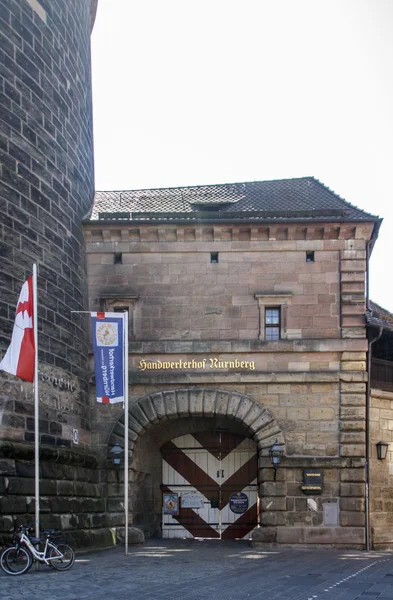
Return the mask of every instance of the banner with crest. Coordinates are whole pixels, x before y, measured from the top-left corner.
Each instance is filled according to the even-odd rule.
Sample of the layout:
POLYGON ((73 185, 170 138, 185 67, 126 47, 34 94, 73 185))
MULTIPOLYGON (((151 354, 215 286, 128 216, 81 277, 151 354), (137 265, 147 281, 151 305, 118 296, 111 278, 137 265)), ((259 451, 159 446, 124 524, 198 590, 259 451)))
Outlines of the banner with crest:
POLYGON ((91 317, 96 385, 96 392, 97 402, 102 403, 111 403, 124 402, 124 390, 125 342, 124 328, 125 318, 123 313, 108 313, 92 312, 91 317))

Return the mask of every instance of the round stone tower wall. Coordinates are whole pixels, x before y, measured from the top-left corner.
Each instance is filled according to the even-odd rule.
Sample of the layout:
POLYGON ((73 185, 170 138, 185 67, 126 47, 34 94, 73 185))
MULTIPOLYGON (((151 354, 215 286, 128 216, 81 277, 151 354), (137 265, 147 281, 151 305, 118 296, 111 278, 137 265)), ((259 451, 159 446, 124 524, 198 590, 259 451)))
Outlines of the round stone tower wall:
MULTIPOLYGON (((83 516, 93 511, 88 497, 98 497, 94 458, 90 457, 90 409, 88 405, 86 370, 88 343, 87 316, 71 312, 85 310, 87 306, 86 259, 81 221, 91 206, 94 190, 90 34, 97 0, 2 0, 0 6, 0 358, 10 342, 19 290, 37 262, 38 270, 38 300, 40 440, 46 462, 56 461, 62 474, 42 462, 42 493, 46 498, 42 510, 53 513, 52 526, 90 527, 93 519, 78 515, 77 510, 55 502, 63 493, 67 496, 84 496, 83 516), (63 480, 63 490, 56 479, 63 480)), ((0 371, 0 532, 9 531, 17 516, 23 522, 25 514, 34 513, 32 502, 34 473, 31 450, 34 442, 33 386, 0 371)), ((49 524, 44 515, 42 525, 49 524)))

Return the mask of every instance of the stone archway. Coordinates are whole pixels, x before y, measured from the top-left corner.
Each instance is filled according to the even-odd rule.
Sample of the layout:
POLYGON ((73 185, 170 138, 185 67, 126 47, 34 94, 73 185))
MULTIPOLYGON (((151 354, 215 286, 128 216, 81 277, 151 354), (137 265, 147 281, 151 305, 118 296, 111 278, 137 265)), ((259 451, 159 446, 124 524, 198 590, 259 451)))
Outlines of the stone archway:
MULTIPOLYGON (((243 426, 257 443, 260 457, 268 455, 268 450, 276 439, 285 447, 285 441, 280 428, 268 409, 248 396, 235 392, 217 389, 205 388, 183 388, 174 390, 158 392, 141 397, 129 407, 129 438, 130 458, 132 454, 132 449, 139 436, 144 434, 151 426, 166 420, 181 419, 189 417, 203 417, 207 418, 220 417, 232 419, 243 426)), ((112 447, 114 443, 124 441, 124 413, 114 427, 108 441, 108 448, 112 447)))
MULTIPOLYGON (((284 439, 280 428, 269 410, 249 396, 232 391, 209 388, 181 388, 142 396, 129 407, 129 455, 130 481, 129 496, 130 524, 143 529, 148 536, 160 536, 160 523, 162 502, 161 481, 161 460, 160 449, 162 444, 179 435, 214 428, 224 427, 231 431, 239 433, 254 440, 258 448, 258 468, 265 466, 268 451, 276 439, 284 446, 284 439)), ((117 442, 124 447, 124 413, 113 428, 108 441, 108 457, 110 448, 117 442)), ((109 502, 109 506, 118 506, 118 516, 112 515, 110 520, 119 519, 119 526, 122 520, 120 509, 122 491, 118 486, 115 491, 119 501, 109 502)))

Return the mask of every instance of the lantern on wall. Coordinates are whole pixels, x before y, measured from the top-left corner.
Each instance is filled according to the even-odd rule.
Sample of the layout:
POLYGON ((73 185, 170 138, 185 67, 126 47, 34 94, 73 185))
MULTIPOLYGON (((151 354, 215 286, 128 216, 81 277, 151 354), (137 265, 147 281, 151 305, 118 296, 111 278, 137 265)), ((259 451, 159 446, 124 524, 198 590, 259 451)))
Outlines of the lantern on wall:
POLYGON ((124 452, 123 448, 117 443, 111 448, 110 452, 112 457, 112 461, 114 465, 118 465, 121 463, 121 459, 124 452))
POLYGON ((276 480, 276 476, 277 472, 284 450, 279 444, 277 438, 273 445, 269 450, 269 453, 270 459, 274 469, 274 481, 276 480))
POLYGON ((376 444, 377 450, 377 456, 379 460, 385 460, 386 458, 389 445, 388 443, 381 441, 380 441, 376 444))

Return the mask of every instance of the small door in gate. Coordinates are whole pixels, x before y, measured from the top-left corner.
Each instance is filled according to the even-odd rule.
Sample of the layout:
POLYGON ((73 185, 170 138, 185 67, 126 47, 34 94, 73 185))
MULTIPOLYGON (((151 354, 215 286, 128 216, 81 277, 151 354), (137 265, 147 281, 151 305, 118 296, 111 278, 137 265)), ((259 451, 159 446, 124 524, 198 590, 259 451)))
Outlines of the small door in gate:
POLYGON ((163 537, 196 537, 230 539, 246 538, 258 523, 257 464, 257 447, 254 440, 225 431, 208 431, 181 436, 165 444, 161 449, 163 461, 163 480, 162 489, 164 494, 177 494, 178 502, 178 514, 168 514, 163 509, 163 537))

